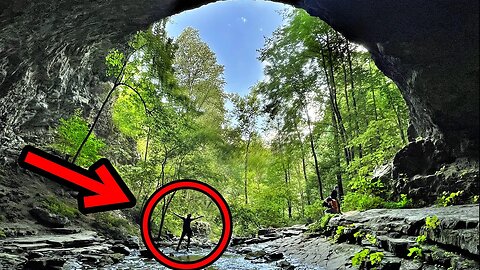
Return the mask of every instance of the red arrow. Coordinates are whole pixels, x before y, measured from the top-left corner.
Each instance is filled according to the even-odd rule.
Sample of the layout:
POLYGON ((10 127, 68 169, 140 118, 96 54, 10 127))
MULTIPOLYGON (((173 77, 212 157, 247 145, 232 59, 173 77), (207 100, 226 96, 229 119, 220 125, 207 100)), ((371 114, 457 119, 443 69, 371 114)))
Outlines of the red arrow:
POLYGON ((79 191, 78 202, 79 210, 83 213, 88 213, 112 210, 132 207, 136 204, 136 200, 134 196, 122 180, 110 162, 106 159, 101 159, 95 163, 87 170, 31 146, 26 146, 20 155, 19 162, 20 166, 50 179, 79 191))

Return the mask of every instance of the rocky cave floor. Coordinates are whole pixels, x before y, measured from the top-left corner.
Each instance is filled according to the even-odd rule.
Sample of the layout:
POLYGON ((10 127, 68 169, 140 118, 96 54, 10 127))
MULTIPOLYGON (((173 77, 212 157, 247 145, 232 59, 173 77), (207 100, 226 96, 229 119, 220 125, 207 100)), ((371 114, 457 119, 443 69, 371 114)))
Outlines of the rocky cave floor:
MULTIPOLYGON (((376 269, 479 269, 479 204, 443 207, 435 207, 415 209, 375 209, 362 212, 349 212, 331 219, 327 226, 319 232, 311 233, 302 225, 278 229, 261 229, 255 238, 233 238, 227 253, 242 257, 251 264, 260 265, 269 265, 270 269, 356 269, 352 264, 352 256, 367 247, 372 252, 383 252, 384 256, 376 269), (427 235, 427 241, 421 245, 423 255, 423 259, 412 259, 407 256, 410 247, 420 247, 416 241, 417 235, 427 235), (426 217, 438 216, 439 224, 434 230, 427 230, 425 224, 426 217), (354 236, 358 231, 375 236, 375 243, 354 236)), ((66 266, 72 261, 80 262, 82 269, 103 267, 114 269, 132 254, 147 259, 151 255, 144 248, 138 237, 126 236, 109 239, 101 227, 96 227, 93 217, 81 216, 72 220, 43 208, 41 197, 56 196, 75 206, 75 193, 66 192, 59 186, 54 186, 22 171, 10 172, 0 170, 0 269, 71 269, 66 266)), ((193 240, 193 248, 208 250, 212 244, 205 241, 193 240)), ((171 247, 175 244, 176 239, 162 244, 171 247)))

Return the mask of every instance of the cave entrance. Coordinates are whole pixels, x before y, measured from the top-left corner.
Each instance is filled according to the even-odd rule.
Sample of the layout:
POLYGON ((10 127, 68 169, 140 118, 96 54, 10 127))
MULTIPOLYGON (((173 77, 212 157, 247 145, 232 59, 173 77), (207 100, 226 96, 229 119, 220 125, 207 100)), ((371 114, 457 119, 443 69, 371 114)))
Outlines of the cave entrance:
MULTIPOLYGON (((301 11, 263 1, 257 14, 244 14, 242 7, 253 3, 232 1, 213 4, 156 23, 133 37, 129 44, 133 53, 125 53, 115 48, 107 56, 107 70, 119 84, 120 90, 114 96, 111 119, 121 140, 133 143, 126 152, 137 152, 141 157, 133 166, 127 161, 125 178, 143 203, 152 191, 174 179, 190 178, 207 180, 236 204, 251 205, 237 218, 249 220, 252 209, 259 208, 259 221, 246 221, 241 224, 239 233, 250 232, 257 222, 268 225, 285 220, 313 218, 311 209, 329 195, 331 190, 337 185, 340 198, 349 192, 355 196, 381 198, 388 192, 381 180, 372 180, 372 173, 377 165, 385 163, 407 143, 406 130, 408 119, 407 107, 396 85, 377 69, 365 48, 350 42, 324 22, 301 11), (262 25, 262 20, 253 20, 261 15, 278 20, 276 25, 262 25), (215 21, 211 13, 218 9, 225 13, 215 21), (238 68, 229 74, 229 69, 238 68)), ((167 233, 170 219, 164 217, 154 228, 165 226, 167 233)), ((353 207, 346 202, 346 210, 353 207)))

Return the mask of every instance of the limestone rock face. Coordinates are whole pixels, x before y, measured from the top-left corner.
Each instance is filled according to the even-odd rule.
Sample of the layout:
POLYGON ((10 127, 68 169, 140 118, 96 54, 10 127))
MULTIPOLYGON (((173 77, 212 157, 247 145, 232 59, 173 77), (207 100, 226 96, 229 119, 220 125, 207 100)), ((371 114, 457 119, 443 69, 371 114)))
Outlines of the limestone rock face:
MULTIPOLYGON (((210 0, 141 0, 137 1, 123 0, 92 1, 68 0, 12 0, 0 2, 0 158, 0 163, 11 162, 24 144, 43 144, 49 129, 57 123, 59 118, 70 115, 76 108, 80 108, 87 117, 97 105, 98 98, 104 91, 104 57, 110 48, 123 46, 128 38, 135 32, 164 17, 214 1, 210 0)), ((479 2, 474 0, 445 1, 389 0, 283 0, 282 2, 306 9, 309 13, 324 20, 351 40, 363 44, 370 52, 378 67, 399 86, 410 110, 411 122, 409 137, 413 139, 419 137, 431 141, 433 149, 428 149, 450 159, 466 157, 478 160, 479 126, 479 2)), ((424 164, 426 168, 415 168, 421 172, 442 164, 424 164)))
POLYGON ((30 210, 30 214, 40 223, 43 225, 54 228, 63 227, 68 224, 69 224, 69 222, 68 218, 54 214, 51 213, 44 209, 36 207, 35 207, 30 210))

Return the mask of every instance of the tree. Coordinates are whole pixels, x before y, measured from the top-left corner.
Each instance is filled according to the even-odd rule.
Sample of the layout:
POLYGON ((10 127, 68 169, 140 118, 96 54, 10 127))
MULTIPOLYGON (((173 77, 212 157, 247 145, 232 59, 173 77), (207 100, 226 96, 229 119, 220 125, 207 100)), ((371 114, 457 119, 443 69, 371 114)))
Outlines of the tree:
POLYGON ((243 97, 236 94, 231 95, 231 100, 233 104, 234 108, 233 113, 235 116, 236 123, 245 144, 244 173, 244 188, 245 204, 248 204, 248 164, 249 150, 252 139, 254 135, 260 109, 259 101, 255 92, 253 92, 243 97))

